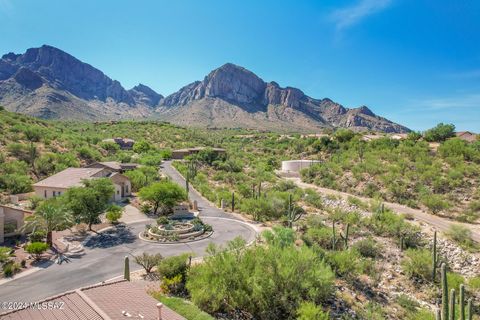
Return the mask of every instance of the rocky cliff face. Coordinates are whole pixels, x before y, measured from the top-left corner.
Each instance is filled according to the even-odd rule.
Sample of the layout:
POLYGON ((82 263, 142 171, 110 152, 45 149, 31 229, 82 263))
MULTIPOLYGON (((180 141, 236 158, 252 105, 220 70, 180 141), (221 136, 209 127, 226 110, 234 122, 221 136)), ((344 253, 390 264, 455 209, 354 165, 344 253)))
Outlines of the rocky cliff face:
POLYGON ((299 89, 290 87, 282 88, 275 82, 266 83, 252 72, 228 62, 205 77, 203 81, 198 81, 184 87, 177 92, 164 99, 157 110, 158 115, 169 121, 184 125, 199 125, 219 127, 240 127, 272 129, 271 119, 275 119, 278 124, 272 127, 282 127, 289 130, 311 131, 327 127, 346 127, 358 130, 370 129, 391 132, 407 132, 409 129, 376 115, 365 106, 354 109, 349 109, 327 98, 323 99, 314 99, 306 95, 299 89), (228 120, 228 115, 236 117, 234 122, 228 120), (197 116, 192 119, 192 114, 197 116), (218 106, 223 105, 223 109, 218 106), (224 109, 225 114, 221 114, 224 109), (259 123, 263 121, 264 125, 259 123))
POLYGON ((125 90, 119 82, 110 78, 99 70, 54 47, 45 45, 41 47, 28 49, 24 54, 7 53, 0 60, 0 103, 10 110, 38 116, 59 117, 86 119, 127 117, 147 115, 149 112, 148 107, 156 106, 162 97, 146 86, 138 86, 130 91, 125 90))

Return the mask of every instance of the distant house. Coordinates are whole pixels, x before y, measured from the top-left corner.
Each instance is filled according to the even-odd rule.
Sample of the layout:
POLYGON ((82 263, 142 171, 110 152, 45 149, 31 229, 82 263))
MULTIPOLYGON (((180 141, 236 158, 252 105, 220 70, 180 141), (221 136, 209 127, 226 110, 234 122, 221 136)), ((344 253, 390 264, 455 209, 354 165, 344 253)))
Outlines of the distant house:
POLYGON ((473 142, 477 140, 479 135, 468 131, 462 131, 460 132, 456 132, 455 135, 458 138, 465 141, 469 142, 473 142))
POLYGON ((122 150, 128 150, 132 149, 135 142, 134 140, 127 138, 122 138, 116 137, 118 138, 111 138, 102 140, 102 142, 116 143, 122 150))
POLYGON ((120 173, 105 167, 101 168, 68 168, 56 174, 38 182, 32 185, 36 195, 44 199, 46 199, 60 195, 70 188, 75 187, 83 186, 82 180, 85 180, 99 178, 108 178, 113 182, 115 189, 115 193, 112 198, 113 201, 119 201, 126 197, 131 195, 131 183, 129 179, 120 173))
POLYGON ((88 168, 106 168, 111 170, 115 172, 118 172, 123 173, 123 172, 136 169, 139 165, 135 163, 122 163, 114 161, 110 161, 108 162, 95 162, 85 167, 88 168))
POLYGON ((20 207, 11 205, 0 205, 0 243, 3 243, 5 237, 14 236, 18 234, 18 229, 23 226, 24 222, 24 218, 34 213, 29 210, 24 209, 20 207))
POLYGON ((146 292, 145 286, 140 282, 133 282, 123 280, 119 281, 103 283, 63 293, 46 299, 37 303, 38 307, 21 309, 8 311, 4 313, 0 313, 0 318, 4 320, 47 319, 78 320, 119 320, 123 319, 168 320, 186 320, 182 316, 160 303, 146 292))
POLYGON ((220 148, 215 148, 199 147, 195 147, 193 148, 189 148, 174 150, 172 153, 172 159, 183 159, 188 156, 199 153, 201 151, 206 149, 210 149, 214 152, 218 153, 219 154, 225 154, 227 150, 220 148))

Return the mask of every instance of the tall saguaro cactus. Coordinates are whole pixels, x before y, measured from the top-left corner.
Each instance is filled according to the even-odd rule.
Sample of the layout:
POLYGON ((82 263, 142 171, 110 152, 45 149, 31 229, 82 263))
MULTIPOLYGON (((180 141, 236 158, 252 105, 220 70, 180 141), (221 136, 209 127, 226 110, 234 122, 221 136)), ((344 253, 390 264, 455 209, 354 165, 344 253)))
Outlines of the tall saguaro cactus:
POLYGON ((441 276, 442 296, 442 320, 448 320, 449 318, 448 290, 447 275, 446 268, 446 264, 442 262, 441 269, 441 276))
POLYGON ((465 288, 463 284, 461 284, 459 288, 459 310, 460 320, 465 320, 465 288))
POLYGON ((124 279, 128 281, 130 281, 130 271, 129 260, 128 256, 125 256, 124 263, 124 279))
POLYGON ((473 318, 473 307, 472 303, 473 303, 471 298, 469 299, 468 300, 467 306, 468 314, 468 320, 472 320, 473 318))
POLYGON ((449 311, 449 320, 455 320, 455 289, 451 289, 450 293, 449 304, 450 302, 449 311))
POLYGON ((439 260, 439 256, 437 252, 437 231, 434 231, 433 241, 432 248, 432 281, 435 282, 436 280, 437 269, 441 266, 441 262, 439 260))
POLYGON ((234 212, 235 210, 235 194, 236 193, 232 192, 231 207, 231 211, 234 212))
POLYGON ((292 200, 292 196, 293 195, 289 194, 287 212, 286 210, 286 214, 288 225, 288 227, 291 228, 293 227, 293 223, 297 221, 302 217, 303 213, 303 211, 298 208, 295 207, 292 200))

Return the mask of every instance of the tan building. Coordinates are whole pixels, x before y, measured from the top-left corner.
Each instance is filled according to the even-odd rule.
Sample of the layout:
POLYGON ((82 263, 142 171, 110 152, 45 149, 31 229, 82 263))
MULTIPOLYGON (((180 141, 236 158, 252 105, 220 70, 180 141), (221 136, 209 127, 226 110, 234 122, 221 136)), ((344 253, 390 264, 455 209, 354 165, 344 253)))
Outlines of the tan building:
POLYGON ((455 135, 458 138, 467 142, 474 142, 478 139, 478 135, 474 133, 467 131, 464 131, 460 132, 456 132, 455 135))
POLYGON ((19 234, 18 229, 22 227, 24 223, 24 218, 34 213, 33 212, 16 206, 10 205, 0 205, 0 243, 4 242, 5 237, 14 236, 19 234))
POLYGON ((139 165, 135 163, 122 163, 115 161, 109 161, 107 162, 95 162, 85 167, 88 168, 106 168, 111 170, 115 172, 118 172, 123 173, 123 172, 136 169, 139 165))
POLYGON ((128 150, 132 149, 135 142, 133 139, 116 137, 118 138, 111 138, 102 140, 102 142, 113 143, 117 144, 122 150, 128 150))
POLYGON ((111 201, 121 201, 122 199, 131 195, 131 185, 130 181, 126 176, 107 168, 68 168, 56 174, 38 182, 32 185, 36 195, 44 199, 46 199, 61 195, 67 190, 72 187, 82 187, 83 185, 82 181, 97 178, 108 178, 112 180, 115 188, 115 193, 111 201))
POLYGON ((182 316, 160 303, 146 292, 146 289, 142 282, 131 282, 124 280, 99 284, 63 293, 35 303, 30 307, 18 310, 13 310, 3 313, 0 309, 0 318, 3 320, 35 320, 39 319, 66 320, 119 320, 126 319, 163 320, 186 320, 182 316))
POLYGON ((200 147, 197 147, 193 148, 189 148, 174 150, 172 153, 172 159, 183 159, 188 156, 199 153, 201 151, 206 149, 210 149, 215 152, 219 154, 225 154, 227 150, 220 148, 214 148, 200 147))

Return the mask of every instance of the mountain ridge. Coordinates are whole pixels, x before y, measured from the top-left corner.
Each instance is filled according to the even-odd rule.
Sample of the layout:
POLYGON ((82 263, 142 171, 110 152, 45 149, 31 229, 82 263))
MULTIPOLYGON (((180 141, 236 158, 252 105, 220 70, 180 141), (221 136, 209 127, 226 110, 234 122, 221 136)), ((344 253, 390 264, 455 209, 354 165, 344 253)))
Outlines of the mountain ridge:
POLYGON ((119 81, 111 79, 100 70, 53 46, 44 45, 38 48, 29 48, 24 54, 6 53, 0 60, 0 104, 4 105, 8 110, 27 114, 42 118, 59 119, 103 120, 122 119, 146 119, 153 118, 187 126, 256 128, 295 131, 317 131, 324 128, 347 127, 356 130, 364 130, 369 129, 388 132, 409 132, 407 128, 376 115, 366 106, 350 109, 327 98, 315 99, 308 96, 299 89, 291 87, 282 88, 274 81, 266 82, 246 68, 229 63, 211 71, 202 81, 195 81, 165 97, 142 83, 128 90, 123 87, 119 81))

